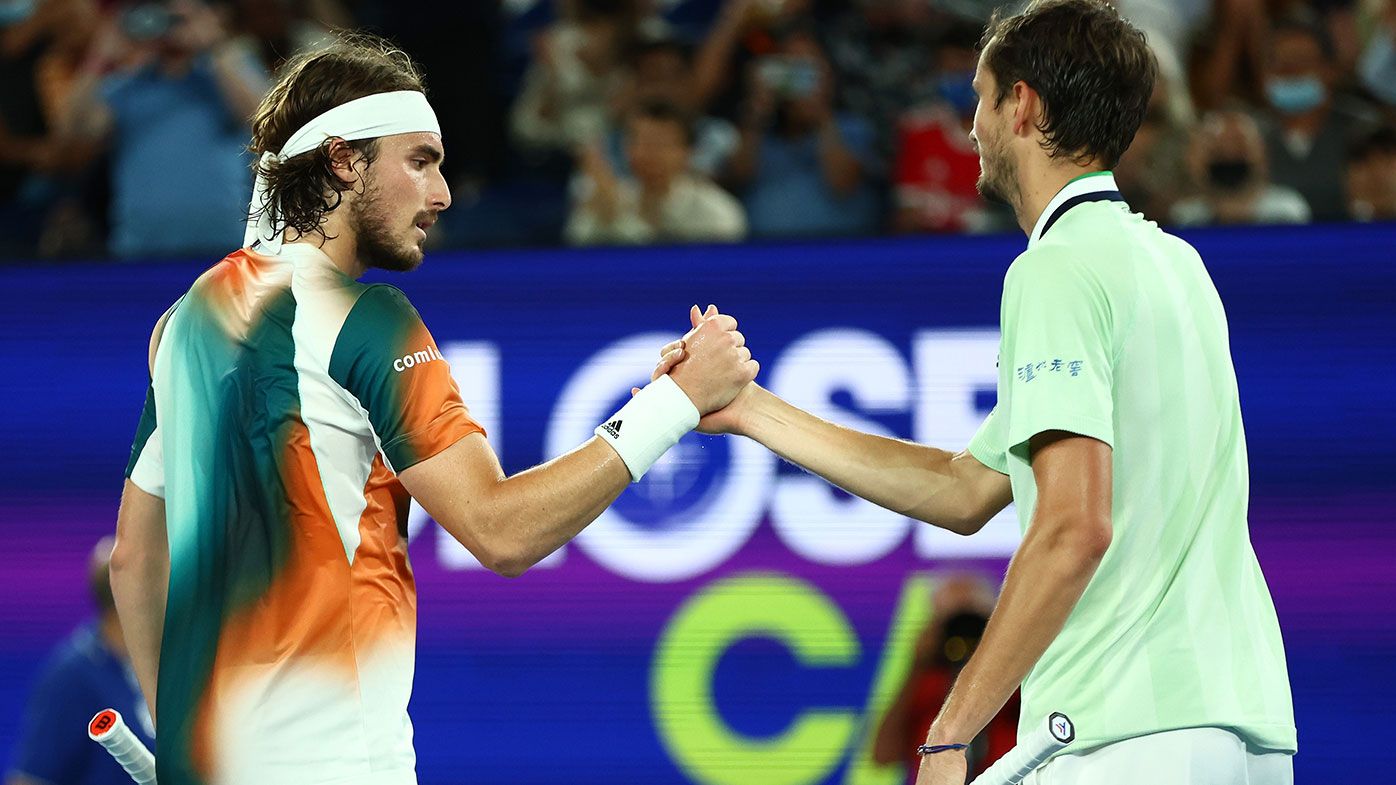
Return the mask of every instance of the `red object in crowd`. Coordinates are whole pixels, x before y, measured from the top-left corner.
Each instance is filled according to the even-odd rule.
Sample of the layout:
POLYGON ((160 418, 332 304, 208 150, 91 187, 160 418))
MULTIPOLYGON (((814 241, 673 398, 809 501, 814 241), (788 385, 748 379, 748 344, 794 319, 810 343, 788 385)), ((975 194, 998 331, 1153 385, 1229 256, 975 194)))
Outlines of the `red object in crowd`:
MULTIPOLYGON (((914 783, 919 761, 914 749, 924 741, 931 725, 947 698, 954 676, 952 671, 942 668, 920 670, 913 677, 912 697, 907 716, 907 729, 912 735, 903 748, 909 752, 907 760, 908 782, 914 783)), ((985 729, 987 748, 982 760, 971 760, 970 776, 977 776, 1015 746, 1020 708, 1020 694, 1016 691, 985 729)))
POLYGON ((983 208, 976 186, 979 173, 979 159, 958 116, 946 106, 936 105, 906 113, 898 124, 896 161, 894 171, 894 182, 897 208, 916 210, 919 230, 936 232, 960 232, 970 228, 968 221, 983 208))

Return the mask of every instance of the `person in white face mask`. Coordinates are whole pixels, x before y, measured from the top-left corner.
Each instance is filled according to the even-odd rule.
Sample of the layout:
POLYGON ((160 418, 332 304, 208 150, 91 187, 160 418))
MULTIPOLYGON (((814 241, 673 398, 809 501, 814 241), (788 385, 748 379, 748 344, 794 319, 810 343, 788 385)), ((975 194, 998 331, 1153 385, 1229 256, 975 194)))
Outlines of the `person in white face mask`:
POLYGON ((1314 210, 1314 220, 1321 222, 1348 219, 1343 184, 1345 153, 1351 139, 1369 128, 1376 119, 1371 108, 1334 92, 1338 79, 1332 43, 1320 29, 1299 21, 1285 20, 1271 26, 1263 83, 1269 114, 1264 134, 1274 182, 1297 190, 1314 210))

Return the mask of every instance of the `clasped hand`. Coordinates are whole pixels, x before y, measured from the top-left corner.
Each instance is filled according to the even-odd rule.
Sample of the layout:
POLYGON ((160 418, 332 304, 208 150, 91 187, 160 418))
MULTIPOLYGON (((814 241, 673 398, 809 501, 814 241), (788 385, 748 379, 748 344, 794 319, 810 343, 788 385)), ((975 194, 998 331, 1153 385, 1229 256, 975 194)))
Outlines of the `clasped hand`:
POLYGON ((715 305, 709 305, 707 311, 701 313, 695 304, 690 311, 691 329, 680 339, 664 346, 660 352, 660 359, 652 374, 652 380, 668 374, 688 396, 702 415, 698 430, 707 433, 725 433, 735 431, 740 407, 733 407, 734 401, 747 396, 760 369, 759 361, 754 360, 734 317, 719 312, 715 305))

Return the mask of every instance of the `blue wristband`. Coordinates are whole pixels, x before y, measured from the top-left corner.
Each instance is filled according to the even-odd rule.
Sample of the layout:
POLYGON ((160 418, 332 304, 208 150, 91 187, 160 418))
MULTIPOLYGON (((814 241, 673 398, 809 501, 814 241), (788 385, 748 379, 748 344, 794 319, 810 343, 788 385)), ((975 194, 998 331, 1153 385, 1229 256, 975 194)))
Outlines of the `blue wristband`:
POLYGON ((966 749, 970 745, 962 743, 952 743, 933 745, 926 744, 920 745, 917 749, 917 754, 922 756, 940 753, 942 752, 966 749))

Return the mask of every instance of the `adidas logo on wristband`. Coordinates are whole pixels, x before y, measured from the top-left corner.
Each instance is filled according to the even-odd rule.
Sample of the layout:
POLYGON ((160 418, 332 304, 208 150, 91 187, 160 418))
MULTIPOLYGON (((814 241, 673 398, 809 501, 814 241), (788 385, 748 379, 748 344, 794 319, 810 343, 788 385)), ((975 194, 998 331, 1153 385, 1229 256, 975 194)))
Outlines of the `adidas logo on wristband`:
POLYGON ((619 438, 621 428, 623 421, 619 419, 604 424, 600 427, 613 438, 619 438))

